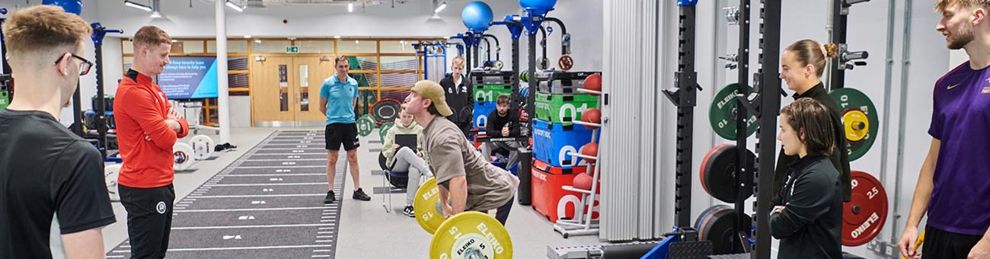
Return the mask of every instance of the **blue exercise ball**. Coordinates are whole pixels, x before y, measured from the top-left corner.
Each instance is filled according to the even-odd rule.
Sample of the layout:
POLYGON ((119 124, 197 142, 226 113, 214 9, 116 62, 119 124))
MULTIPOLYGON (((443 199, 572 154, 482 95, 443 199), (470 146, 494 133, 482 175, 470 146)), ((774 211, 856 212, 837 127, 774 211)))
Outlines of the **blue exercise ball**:
POLYGON ((42 4, 47 5, 52 5, 59 6, 63 8, 65 12, 72 13, 79 15, 81 15, 82 7, 82 0, 43 0, 42 4))
POLYGON ((493 19, 493 12, 489 5, 480 1, 475 1, 467 4, 462 12, 462 19, 465 26, 472 31, 484 31, 488 29, 493 19))
POLYGON ((520 0, 519 2, 521 7, 525 9, 532 9, 548 11, 554 7, 557 1, 555 0, 520 0))

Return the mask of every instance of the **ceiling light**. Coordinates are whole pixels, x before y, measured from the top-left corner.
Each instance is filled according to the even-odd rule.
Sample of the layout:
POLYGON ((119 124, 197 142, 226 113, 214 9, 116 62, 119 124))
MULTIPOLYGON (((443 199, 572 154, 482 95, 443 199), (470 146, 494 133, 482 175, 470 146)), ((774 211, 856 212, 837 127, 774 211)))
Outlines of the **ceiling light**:
POLYGON ((354 7, 353 3, 348 3, 347 8, 349 13, 352 13, 354 9, 354 7))
POLYGON ((152 18, 160 18, 162 17, 160 13, 158 11, 154 11, 150 16, 152 18))
POLYGON ((127 6, 138 9, 148 12, 151 12, 152 10, 153 9, 149 6, 134 2, 130 0, 125 0, 124 3, 125 6, 127 6))
POLYGON ((226 0, 226 6, 238 12, 243 12, 245 8, 245 7, 242 6, 237 4, 230 0, 226 0))
POLYGON ((342 37, 339 35, 335 35, 334 37, 335 39, 339 39, 342 37))
POLYGON ((440 3, 440 5, 436 8, 434 12, 437 13, 441 12, 443 10, 447 7, 447 4, 445 0, 444 2, 440 3))

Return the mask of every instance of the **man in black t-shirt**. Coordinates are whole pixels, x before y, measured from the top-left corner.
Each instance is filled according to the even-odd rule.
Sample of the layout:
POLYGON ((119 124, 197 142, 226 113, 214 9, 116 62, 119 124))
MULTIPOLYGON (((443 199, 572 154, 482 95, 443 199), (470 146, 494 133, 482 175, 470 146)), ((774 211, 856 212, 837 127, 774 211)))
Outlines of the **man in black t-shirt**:
MULTIPOLYGON (((488 115, 486 125, 486 136, 490 138, 495 138, 520 137, 519 114, 518 110, 510 109, 510 95, 499 95, 496 100, 496 109, 488 115)), ((481 153, 486 160, 490 160, 492 151, 504 155, 508 152, 508 158, 505 165, 506 169, 511 168, 513 164, 517 161, 518 155, 517 149, 523 145, 516 141, 502 141, 494 142, 490 141, 484 143, 481 148, 481 153)))
POLYGON ((84 43, 91 32, 89 25, 77 15, 66 13, 59 7, 44 5, 22 9, 13 13, 3 25, 8 60, 17 84, 17 93, 7 110, 0 111, 0 202, 0 258, 51 258, 50 235, 53 217, 57 212, 64 252, 67 258, 102 258, 105 254, 101 228, 115 222, 103 176, 103 160, 95 147, 66 129, 56 118, 69 102, 80 76, 88 73, 93 64, 82 57, 84 43))

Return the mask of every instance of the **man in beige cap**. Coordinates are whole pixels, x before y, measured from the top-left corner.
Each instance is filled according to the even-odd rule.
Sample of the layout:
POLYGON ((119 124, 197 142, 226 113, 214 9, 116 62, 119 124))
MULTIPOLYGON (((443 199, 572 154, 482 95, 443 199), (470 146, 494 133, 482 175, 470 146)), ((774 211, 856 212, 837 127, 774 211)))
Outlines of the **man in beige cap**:
POLYGON ((508 172, 489 163, 476 152, 458 126, 445 118, 453 113, 446 102, 444 92, 441 86, 433 81, 424 80, 416 83, 403 104, 406 112, 413 115, 417 123, 424 126, 424 142, 427 161, 435 175, 440 191, 440 197, 444 216, 448 217, 464 211, 475 211, 486 212, 497 208, 496 219, 504 225, 513 204, 514 193, 518 185, 519 179, 508 172))

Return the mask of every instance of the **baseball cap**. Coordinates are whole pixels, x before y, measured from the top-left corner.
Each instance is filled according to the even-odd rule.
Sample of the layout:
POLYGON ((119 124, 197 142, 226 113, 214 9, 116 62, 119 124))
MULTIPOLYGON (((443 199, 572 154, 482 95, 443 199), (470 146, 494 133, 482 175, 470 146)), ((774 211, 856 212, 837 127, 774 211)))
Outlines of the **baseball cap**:
POLYGON ((411 90, 413 92, 423 98, 430 99, 433 105, 442 116, 449 116, 453 114, 451 109, 446 102, 444 92, 441 86, 435 82, 428 80, 422 80, 417 82, 411 90))

